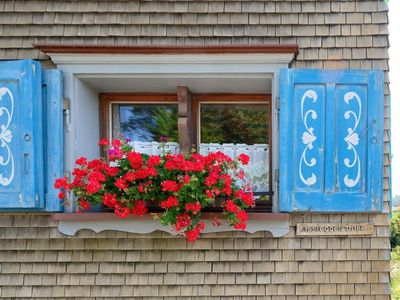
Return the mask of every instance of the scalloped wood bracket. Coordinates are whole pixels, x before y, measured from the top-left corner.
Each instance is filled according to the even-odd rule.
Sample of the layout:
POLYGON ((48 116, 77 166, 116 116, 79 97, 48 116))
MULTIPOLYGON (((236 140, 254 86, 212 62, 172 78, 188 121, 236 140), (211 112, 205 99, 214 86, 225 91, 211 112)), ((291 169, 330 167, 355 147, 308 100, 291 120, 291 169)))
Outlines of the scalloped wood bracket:
MULTIPOLYGON (((122 220, 118 219, 113 216, 100 213, 97 218, 95 213, 89 213, 80 215, 72 214, 54 214, 53 218, 59 221, 58 230, 62 233, 69 236, 74 236, 79 230, 88 229, 98 233, 107 230, 111 230, 143 234, 147 234, 156 231, 164 231, 176 235, 177 233, 169 227, 160 224, 149 216, 141 217, 134 217, 122 220)), ((263 231, 269 231, 273 237, 281 237, 289 233, 289 219, 287 214, 258 214, 251 214, 245 232, 252 233, 263 231)), ((204 219, 206 227, 203 233, 209 233, 235 231, 232 227, 228 226, 223 219, 221 225, 217 226, 212 225, 215 214, 207 214, 204 219)))

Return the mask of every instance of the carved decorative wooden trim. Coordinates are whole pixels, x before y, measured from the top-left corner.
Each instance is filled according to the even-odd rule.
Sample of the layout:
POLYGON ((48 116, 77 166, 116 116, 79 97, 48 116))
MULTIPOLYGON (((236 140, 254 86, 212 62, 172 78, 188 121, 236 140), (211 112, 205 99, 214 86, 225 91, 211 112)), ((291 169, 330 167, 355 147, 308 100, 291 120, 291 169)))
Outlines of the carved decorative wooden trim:
MULTIPOLYGON (((103 221, 60 221, 58 227, 60 233, 70 236, 74 236, 81 230, 91 230, 97 233, 110 230, 140 234, 149 234, 156 231, 161 231, 169 233, 172 235, 178 235, 171 227, 161 225, 157 221, 148 219, 143 221, 125 220, 103 221)), ((272 237, 283 237, 289 233, 289 221, 273 220, 248 220, 246 229, 243 231, 251 234, 262 231, 270 233, 272 237)), ((204 220, 206 227, 202 234, 222 232, 236 232, 238 231, 224 223, 217 227, 212 226, 212 220, 204 220)))
POLYGON ((207 45, 203 46, 193 45, 186 45, 178 46, 174 45, 158 46, 139 46, 117 45, 95 45, 73 44, 66 45, 54 44, 48 44, 34 43, 33 46, 41 51, 45 53, 66 53, 89 54, 213 54, 236 53, 240 54, 249 53, 292 53, 296 56, 300 47, 296 44, 276 44, 254 45, 207 45))
MULTIPOLYGON (((164 231, 176 235, 176 233, 171 227, 162 225, 149 214, 140 217, 131 215, 125 219, 121 219, 112 213, 84 213, 80 214, 72 213, 57 213, 52 215, 53 219, 58 221, 58 230, 65 235, 74 236, 79 230, 88 229, 98 233, 107 230, 114 230, 133 233, 146 234, 156 231, 164 231)), ((247 227, 245 232, 252 233, 260 231, 269 231, 273 237, 281 237, 289 233, 289 214, 273 213, 249 213, 249 218, 247 222, 247 227)), ((213 226, 212 223, 215 218, 221 219, 221 213, 202 213, 201 218, 206 225, 204 233, 234 231, 238 231, 230 227, 223 219, 220 226, 213 226)))
MULTIPOLYGON (((174 235, 178 234, 170 227, 161 225, 158 221, 154 220, 149 213, 141 217, 133 216, 132 215, 125 219, 121 219, 112 213, 85 213, 79 214, 69 213, 62 213, 58 214, 53 214, 53 219, 58 221, 58 231, 66 235, 72 236, 82 229, 87 230, 91 230, 97 233, 107 230, 112 230, 143 234, 147 234, 156 231, 162 231, 170 233, 174 235)), ((247 222, 247 227, 245 232, 252 233, 260 231, 269 231, 273 237, 281 237, 289 233, 289 214, 273 213, 249 213, 249 218, 247 222)), ((221 219, 221 214, 209 213, 202 213, 201 219, 206 223, 206 227, 203 233, 221 232, 232 231, 238 231, 230 227, 223 219, 220 226, 213 226, 212 223, 215 217, 221 219)))

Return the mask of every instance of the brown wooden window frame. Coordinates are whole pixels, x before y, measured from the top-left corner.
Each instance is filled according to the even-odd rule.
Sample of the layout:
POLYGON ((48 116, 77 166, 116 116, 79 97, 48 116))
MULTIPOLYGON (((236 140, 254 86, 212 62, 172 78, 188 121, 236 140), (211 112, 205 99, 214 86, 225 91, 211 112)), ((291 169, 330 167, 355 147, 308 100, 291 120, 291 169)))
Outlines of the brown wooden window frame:
MULTIPOLYGON (((147 103, 156 104, 162 104, 173 103, 178 105, 178 128, 179 148, 181 153, 185 154, 189 154, 194 147, 199 150, 200 134, 199 130, 200 118, 200 103, 207 103, 224 104, 231 103, 244 104, 248 103, 255 104, 263 103, 267 104, 269 113, 269 135, 268 139, 269 149, 269 191, 261 194, 269 197, 268 201, 256 201, 256 207, 251 211, 260 212, 270 212, 272 209, 272 198, 274 194, 272 180, 272 153, 273 149, 272 142, 272 111, 271 94, 249 93, 200 93, 192 94, 186 86, 177 86, 177 93, 101 93, 99 97, 100 99, 100 132, 101 136, 110 140, 111 126, 111 117, 110 113, 112 104, 121 103, 128 103, 143 104, 147 103)), ((218 209, 210 209, 210 211, 218 211, 218 209)))

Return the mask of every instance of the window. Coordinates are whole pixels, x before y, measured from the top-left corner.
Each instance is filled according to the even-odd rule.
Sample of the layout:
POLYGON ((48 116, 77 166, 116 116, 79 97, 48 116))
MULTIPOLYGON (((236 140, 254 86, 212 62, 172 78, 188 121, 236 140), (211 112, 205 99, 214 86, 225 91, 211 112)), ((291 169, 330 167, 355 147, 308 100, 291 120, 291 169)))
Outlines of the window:
POLYGON ((191 94, 186 87, 179 87, 177 94, 136 93, 126 94, 105 93, 101 94, 101 121, 102 135, 111 138, 123 137, 130 140, 136 151, 148 154, 159 154, 167 152, 175 153, 179 152, 188 153, 194 147, 201 155, 210 152, 220 151, 232 157, 245 153, 250 156, 250 164, 244 167, 244 171, 250 179, 257 199, 254 210, 261 211, 271 211, 272 194, 272 179, 270 175, 272 170, 271 127, 271 96, 267 94, 239 94, 235 93, 191 94))
MULTIPOLYGON (((66 111, 64 139, 65 145, 64 168, 67 173, 73 169, 76 157, 83 156, 94 158, 99 156, 98 140, 106 134, 98 130, 104 125, 105 118, 100 112, 99 95, 103 93, 153 92, 170 93, 177 96, 176 87, 183 84, 189 87, 193 94, 208 93, 253 93, 271 95, 271 130, 274 134, 270 136, 272 153, 272 171, 269 176, 273 186, 274 197, 269 197, 268 201, 273 201, 273 212, 277 213, 279 206, 278 198, 279 184, 278 177, 279 147, 278 104, 280 75, 281 68, 287 68, 297 53, 298 45, 249 45, 209 46, 143 47, 139 46, 117 47, 107 47, 97 46, 93 47, 70 45, 64 46, 37 45, 39 49, 48 55, 57 67, 63 72, 64 84, 64 97, 70 99, 70 110, 66 111)), ((183 146, 190 149, 193 137, 180 133, 179 137, 187 137, 188 143, 179 146, 182 152, 183 146)), ((179 118, 180 124, 187 122, 189 115, 181 114, 179 118)), ((72 206, 66 208, 66 211, 74 211, 72 206)))

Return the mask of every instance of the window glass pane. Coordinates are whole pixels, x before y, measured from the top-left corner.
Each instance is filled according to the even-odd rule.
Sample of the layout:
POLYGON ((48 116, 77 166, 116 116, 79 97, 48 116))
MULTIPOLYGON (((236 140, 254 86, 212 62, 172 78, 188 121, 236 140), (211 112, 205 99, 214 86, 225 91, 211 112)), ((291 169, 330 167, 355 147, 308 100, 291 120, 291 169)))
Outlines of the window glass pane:
POLYGON ((149 154, 160 154, 161 149, 158 142, 166 142, 164 151, 176 152, 178 144, 178 108, 177 104, 112 104, 112 134, 113 138, 122 137, 130 140, 137 151, 149 154), (155 149, 159 149, 159 152, 155 149))
POLYGON ((267 104, 201 104, 201 142, 206 143, 244 143, 249 144, 264 143, 268 143, 268 134, 269 116, 267 104))
POLYGON ((200 153, 205 154, 208 152, 221 151, 230 156, 235 157, 242 153, 244 153, 250 156, 250 161, 249 165, 243 168, 249 178, 255 192, 266 192, 270 190, 269 181, 269 128, 270 112, 267 104, 224 104, 202 103, 200 109, 200 153))

